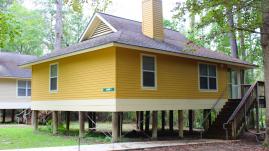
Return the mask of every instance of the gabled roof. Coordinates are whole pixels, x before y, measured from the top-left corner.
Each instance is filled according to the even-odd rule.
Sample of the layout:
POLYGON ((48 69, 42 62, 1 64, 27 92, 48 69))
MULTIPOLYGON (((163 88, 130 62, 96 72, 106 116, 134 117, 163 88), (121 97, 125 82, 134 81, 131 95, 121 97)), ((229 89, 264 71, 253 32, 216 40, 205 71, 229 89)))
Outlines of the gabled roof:
POLYGON ((170 55, 174 55, 201 60, 207 60, 213 62, 218 62, 240 66, 248 68, 253 68, 256 66, 249 63, 233 57, 228 56, 221 52, 213 51, 196 45, 190 41, 183 35, 179 32, 167 29, 164 29, 164 41, 158 41, 148 37, 143 34, 142 31, 141 22, 139 22, 110 15, 102 13, 97 13, 91 20, 88 26, 82 36, 79 43, 63 49, 55 51, 51 53, 23 64, 22 63, 22 67, 28 67, 35 64, 65 57, 77 54, 86 52, 86 48, 87 49, 91 48, 90 52, 91 51, 95 50, 102 46, 110 46, 114 45, 127 46, 131 46, 134 48, 149 49, 157 53, 166 53, 170 55), (110 27, 113 32, 107 33, 90 39, 86 38, 90 34, 87 34, 95 31, 88 31, 93 29, 91 23, 97 18, 95 17, 101 18, 100 20, 110 27))
POLYGON ((5 52, 0 52, 0 77, 3 78, 31 78, 31 70, 27 69, 22 69, 18 67, 18 65, 26 62, 27 61, 32 60, 37 58, 38 57, 28 55, 24 55, 15 53, 5 52))
POLYGON ((81 36, 79 42, 80 42, 96 37, 110 33, 115 32, 117 32, 117 30, 108 22, 104 19, 100 13, 96 13, 91 19, 89 23, 84 31, 81 36))

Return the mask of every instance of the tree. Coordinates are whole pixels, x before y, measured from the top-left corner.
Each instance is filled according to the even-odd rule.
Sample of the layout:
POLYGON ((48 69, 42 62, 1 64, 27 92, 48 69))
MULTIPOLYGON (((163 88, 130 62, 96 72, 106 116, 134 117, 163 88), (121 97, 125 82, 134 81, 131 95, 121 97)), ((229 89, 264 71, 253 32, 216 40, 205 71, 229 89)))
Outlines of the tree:
POLYGON ((165 28, 173 30, 177 30, 178 28, 178 23, 174 21, 169 21, 171 20, 164 19, 163 24, 165 28))
POLYGON ((0 48, 2 48, 6 46, 9 42, 13 42, 15 37, 19 35, 20 33, 20 29, 16 21, 11 14, 5 13, 1 10, 0 11, 0 48))
MULTIPOLYGON (((3 48, 5 51, 9 51, 18 52, 24 54, 41 55, 43 51, 44 47, 43 43, 44 33, 45 28, 44 19, 39 12, 33 10, 29 10, 22 6, 21 4, 15 2, 6 10, 12 15, 12 19, 16 21, 15 25, 19 27, 20 31, 20 34, 13 37, 13 40, 8 42, 3 48)), ((9 28, 15 26, 13 24, 7 26, 9 26, 9 28)))
POLYGON ((63 4, 62 0, 55 0, 56 8, 56 17, 55 21, 56 19, 55 28, 55 44, 54 48, 55 50, 59 50, 60 49, 62 45, 63 31, 63 22, 62 24, 63 20, 62 22, 63 18, 62 11, 63 4))
MULTIPOLYGON (((269 0, 238 0, 224 1, 214 0, 210 1, 204 0, 188 0, 184 3, 178 3, 174 10, 176 13, 174 17, 176 18, 183 17, 187 13, 195 14, 200 16, 200 24, 196 27, 199 29, 211 28, 210 33, 214 33, 212 37, 213 40, 215 36, 219 37, 220 33, 226 34, 233 30, 235 34, 234 39, 239 38, 240 40, 241 53, 247 61, 250 57, 251 61, 257 63, 257 58, 261 60, 262 53, 263 51, 264 71, 265 89, 266 99, 266 103, 269 104, 269 87, 268 89, 269 81, 269 0), (231 20, 236 15, 236 22, 232 23, 231 20), (220 30, 214 30, 214 26, 220 30), (262 47, 262 52, 258 50, 262 47), (243 50, 248 49, 247 53, 243 50)), ((266 138, 264 143, 268 145, 269 143, 269 107, 267 104, 266 113, 266 138)), ((224 45, 224 42, 216 42, 219 44, 224 45)))
POLYGON ((236 37, 234 29, 234 17, 232 11, 233 13, 233 8, 231 8, 227 13, 229 31, 228 35, 229 33, 229 38, 230 42, 231 50, 232 57, 237 58, 239 58, 238 53, 238 49, 236 37))
POLYGON ((49 0, 45 1, 41 0, 35 0, 35 2, 42 6, 39 11, 45 16, 46 22, 46 36, 44 40, 44 44, 46 45, 48 51, 55 50, 56 34, 57 32, 57 46, 64 47, 68 46, 72 44, 77 43, 80 36, 87 24, 87 20, 89 20, 92 12, 99 11, 105 12, 108 7, 111 3, 111 0, 91 0, 87 1, 77 0, 62 0, 63 3, 58 3, 57 5, 62 4, 62 7, 57 7, 62 10, 58 12, 55 8, 56 4, 56 0, 49 0), (90 14, 83 14, 83 8, 91 9, 87 11, 90 14), (60 19, 62 21, 59 23, 63 25, 58 27, 56 32, 56 28, 56 24, 57 26, 60 19), (61 13, 59 16, 56 12, 61 13), (56 15, 58 20, 56 22, 56 15))
MULTIPOLYGON (((221 51, 229 55, 232 55, 232 49, 231 44, 233 44, 234 50, 238 49, 237 51, 238 57, 249 62, 257 64, 262 65, 263 63, 261 59, 262 49, 260 43, 260 37, 259 30, 261 26, 261 20, 260 1, 245 0, 219 1, 218 0, 208 1, 203 0, 198 2, 197 0, 187 0, 183 3, 178 3, 174 9, 174 13, 173 20, 186 21, 185 16, 192 14, 196 15, 199 19, 194 31, 193 31, 188 34, 188 38, 192 40, 202 46, 212 48, 218 51, 221 51), (231 18, 235 19, 233 23, 231 23, 231 18)), ((246 82, 251 82, 256 79, 262 80, 261 72, 263 67, 261 65, 260 68, 256 70, 249 70, 245 73, 250 76, 246 77, 246 82)))
POLYGON ((263 0, 262 10, 262 23, 261 34, 262 32, 261 40, 261 44, 263 49, 264 55, 264 73, 265 87, 265 96, 267 105, 266 108, 266 138, 264 143, 268 146, 269 144, 269 104, 268 106, 269 100, 269 87, 268 89, 269 83, 269 0, 263 0))

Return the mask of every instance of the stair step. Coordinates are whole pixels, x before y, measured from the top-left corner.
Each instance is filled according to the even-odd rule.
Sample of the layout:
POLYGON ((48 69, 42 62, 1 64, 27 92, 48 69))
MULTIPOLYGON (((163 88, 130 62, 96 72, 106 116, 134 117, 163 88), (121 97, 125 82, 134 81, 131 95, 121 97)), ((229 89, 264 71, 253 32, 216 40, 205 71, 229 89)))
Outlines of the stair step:
MULTIPOLYGON (((226 131, 227 130, 223 129, 223 124, 226 123, 233 113, 240 103, 241 101, 241 99, 229 99, 224 105, 223 107, 219 112, 216 117, 214 122, 212 123, 208 129, 204 134, 204 137, 207 138, 218 138, 225 139, 226 137, 226 131)), ((227 129, 228 135, 229 136, 231 136, 232 131, 231 126, 232 125, 228 125, 227 129)), ((244 121, 244 117, 240 117, 240 119, 238 119, 239 124, 243 122, 244 121)), ((242 129, 242 127, 239 127, 241 128, 237 130, 241 131, 239 130, 242 129)), ((253 86, 252 88, 254 88, 253 86)))

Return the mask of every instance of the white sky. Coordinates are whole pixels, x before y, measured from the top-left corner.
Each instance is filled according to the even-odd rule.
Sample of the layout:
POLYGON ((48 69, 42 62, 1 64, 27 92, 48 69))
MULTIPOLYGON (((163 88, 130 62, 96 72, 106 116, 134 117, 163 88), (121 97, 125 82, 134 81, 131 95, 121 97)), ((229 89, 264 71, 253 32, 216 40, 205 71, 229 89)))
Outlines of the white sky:
MULTIPOLYGON (((112 0, 112 4, 109 8, 107 12, 109 14, 117 16, 134 20, 141 21, 142 13, 142 0, 112 0)), ((171 11, 175 6, 176 2, 184 1, 182 0, 163 0, 163 15, 165 19, 169 19, 172 17, 172 13, 171 11)), ((33 2, 32 0, 25 0, 24 2, 24 6, 26 6, 28 8, 33 9, 37 7, 33 2)), ((84 14, 86 11, 88 10, 84 10, 84 14)), ((87 14, 86 16, 88 16, 87 14)))
MULTIPOLYGON (((142 15, 142 0, 112 0, 112 4, 111 9, 107 12, 110 14, 117 16, 134 20, 141 21, 142 15)), ((170 19, 172 16, 171 10, 175 7, 176 2, 183 1, 181 0, 163 0, 163 15, 165 19, 170 19)))

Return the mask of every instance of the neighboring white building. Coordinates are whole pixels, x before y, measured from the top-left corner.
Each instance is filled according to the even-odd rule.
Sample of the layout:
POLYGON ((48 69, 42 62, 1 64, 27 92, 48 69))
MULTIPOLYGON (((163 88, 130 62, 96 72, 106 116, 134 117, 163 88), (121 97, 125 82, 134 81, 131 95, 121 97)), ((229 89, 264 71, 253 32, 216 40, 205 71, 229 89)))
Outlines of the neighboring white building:
POLYGON ((6 109, 29 109, 30 107, 31 95, 31 70, 27 69, 22 69, 18 67, 18 64, 20 64, 26 61, 36 58, 35 56, 16 54, 18 53, 0 52, 0 109, 2 109, 4 113, 6 109))

